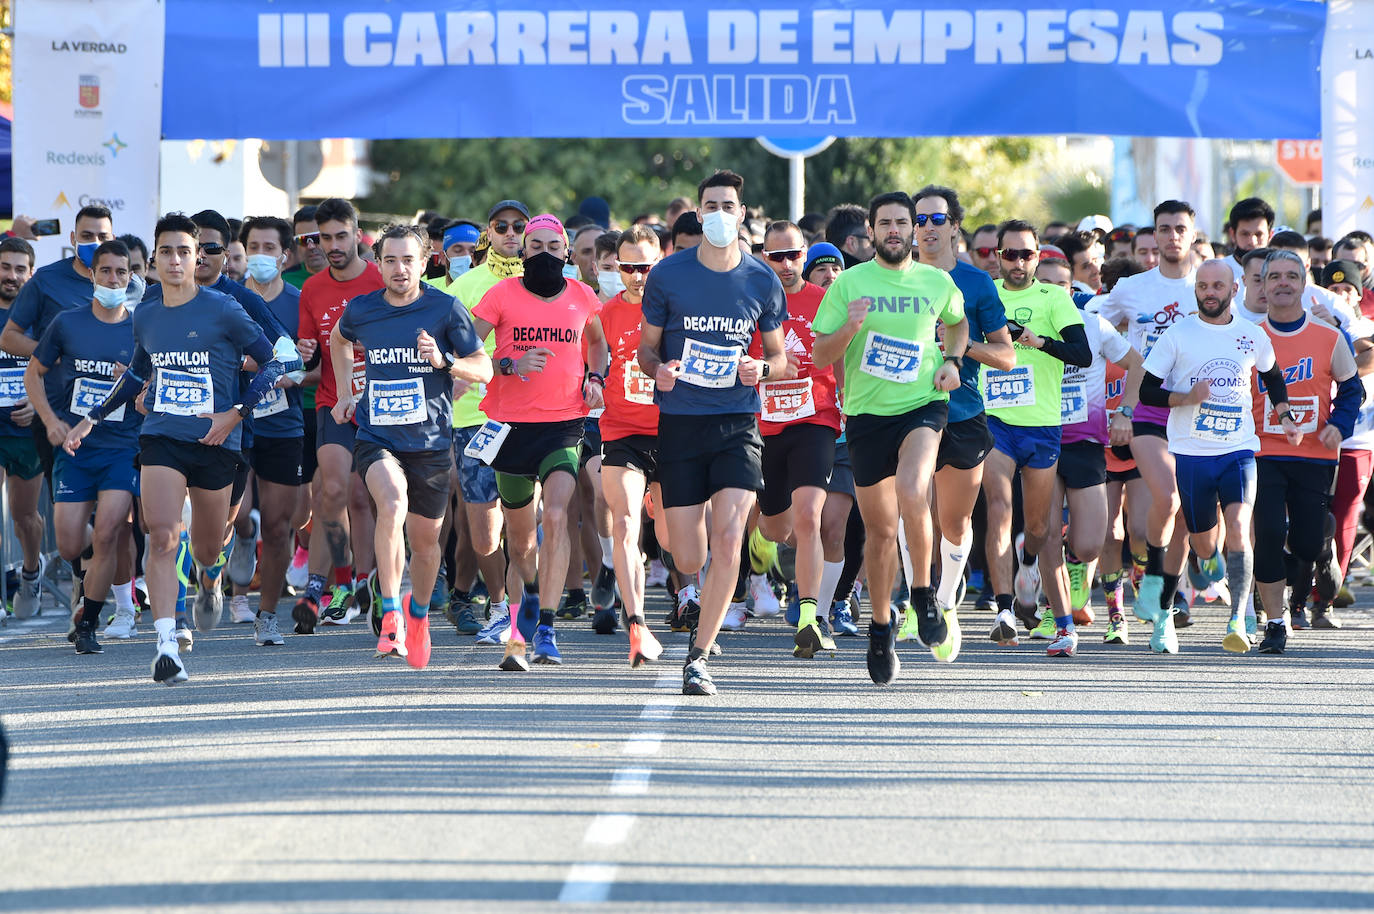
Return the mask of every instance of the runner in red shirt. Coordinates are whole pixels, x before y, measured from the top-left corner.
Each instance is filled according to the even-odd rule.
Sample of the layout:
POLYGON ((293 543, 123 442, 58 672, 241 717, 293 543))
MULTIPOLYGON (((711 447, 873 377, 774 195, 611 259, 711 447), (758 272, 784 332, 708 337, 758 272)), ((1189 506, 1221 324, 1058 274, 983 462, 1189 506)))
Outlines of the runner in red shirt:
MULTIPOLYGON (((639 371, 637 352, 640 338, 642 296, 650 268, 662 257, 657 235, 649 227, 637 224, 621 235, 617 248, 618 266, 625 289, 604 303, 600 316, 610 355, 605 394, 605 409, 601 417, 602 449, 601 475, 603 492, 612 517, 612 550, 616 577, 626 613, 632 668, 659 657, 662 648, 647 626, 643 615, 645 580, 643 557, 640 551, 640 517, 646 486, 652 487, 654 504, 662 504, 656 474, 659 411, 653 400, 655 380, 639 371)), ((656 535, 665 553, 668 547, 666 525, 656 522, 656 535)))
MULTIPOLYGON (((371 590, 354 573, 373 566, 373 519, 366 486, 352 471, 355 425, 337 423, 330 412, 338 400, 328 339, 347 303, 356 296, 384 288, 377 265, 358 256, 357 214, 350 202, 332 197, 319 204, 316 213, 321 245, 329 267, 307 279, 301 288, 298 349, 307 364, 318 354, 322 366, 316 396, 316 435, 320 484, 314 487, 313 523, 309 553, 309 577, 306 591, 292 611, 298 634, 311 634, 318 623, 345 624, 363 610, 380 622, 372 611, 371 590), (327 570, 332 566, 333 586, 328 604, 320 610, 327 570)), ((353 396, 360 396, 364 368, 361 351, 354 347, 353 396)))
MULTIPOLYGON (((795 540, 799 611, 794 656, 809 659, 819 650, 834 651, 835 646, 825 613, 816 613, 824 559, 820 532, 821 517, 841 426, 834 373, 830 367, 818 368, 812 362, 813 320, 825 291, 801 278, 807 249, 801 229, 792 222, 778 221, 767 226, 764 247, 765 262, 777 274, 786 294, 787 318, 783 325, 787 368, 781 378, 761 381, 758 388, 762 403, 759 425, 763 441, 762 461, 764 485, 759 501, 760 513, 758 532, 775 543, 795 540)), ((761 340, 756 333, 749 354, 762 359, 761 340)))

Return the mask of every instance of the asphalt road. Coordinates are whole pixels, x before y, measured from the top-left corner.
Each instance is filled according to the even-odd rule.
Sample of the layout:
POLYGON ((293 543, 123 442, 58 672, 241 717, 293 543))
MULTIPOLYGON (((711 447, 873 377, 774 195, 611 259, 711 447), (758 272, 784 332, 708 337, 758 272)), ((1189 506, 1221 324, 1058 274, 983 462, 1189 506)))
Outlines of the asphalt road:
POLYGON ((623 639, 595 636, 584 621, 560 624, 565 665, 515 675, 496 671, 500 648, 480 648, 438 624, 434 660, 425 672, 373 658, 365 624, 256 649, 249 626, 228 626, 196 639, 188 684, 167 688, 150 681, 151 625, 134 642, 107 642, 103 656, 74 656, 60 610, 0 630, 0 705, 14 754, 0 822, 0 911, 548 911, 581 904, 603 910, 1276 911, 1374 910, 1374 652, 1374 591, 1362 590, 1341 631, 1295 633, 1286 656, 1226 655, 1220 648, 1223 608, 1203 608, 1178 657, 1152 656, 1143 633, 1129 649, 1103 647, 1100 624, 1086 631, 1077 658, 1053 661, 1031 643, 1007 650, 984 640, 992 617, 965 607, 966 647, 955 665, 938 665, 915 645, 902 647, 902 677, 890 688, 872 686, 863 668, 864 639, 841 639, 839 657, 795 661, 781 620, 752 620, 747 632, 722 635, 725 655, 712 663, 721 694, 697 700, 679 695, 685 635, 662 634, 674 658, 631 672, 623 639))

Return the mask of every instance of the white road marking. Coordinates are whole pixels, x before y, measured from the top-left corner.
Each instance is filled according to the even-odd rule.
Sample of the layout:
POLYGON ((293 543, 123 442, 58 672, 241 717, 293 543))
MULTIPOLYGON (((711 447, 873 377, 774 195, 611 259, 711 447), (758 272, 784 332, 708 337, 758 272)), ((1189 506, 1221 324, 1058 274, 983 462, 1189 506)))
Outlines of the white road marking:
POLYGON ((608 897, 618 869, 614 864, 592 863, 577 863, 570 868, 558 900, 566 904, 592 904, 605 901, 608 897))
POLYGON ((610 793, 615 796, 630 796, 647 794, 652 772, 650 768, 623 768, 615 771, 610 787, 610 793))
POLYGON ((656 755, 660 750, 663 738, 663 733, 636 733, 629 737, 625 744, 623 751, 625 755, 644 756, 656 755))
POLYGON ((673 716, 680 700, 677 696, 653 698, 647 702, 640 715, 641 720, 665 720, 673 716))

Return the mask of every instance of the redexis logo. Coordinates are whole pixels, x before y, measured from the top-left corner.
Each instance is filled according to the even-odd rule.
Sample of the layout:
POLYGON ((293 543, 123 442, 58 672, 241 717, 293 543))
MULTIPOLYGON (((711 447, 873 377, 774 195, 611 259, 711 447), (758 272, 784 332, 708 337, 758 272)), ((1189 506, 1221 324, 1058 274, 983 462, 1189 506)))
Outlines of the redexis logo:
POLYGON ((1190 386, 1200 380, 1209 381, 1211 391, 1208 399, 1220 403, 1231 403, 1249 399, 1249 382, 1248 369, 1243 372, 1239 363, 1230 359, 1213 359, 1203 364, 1188 382, 1190 386))

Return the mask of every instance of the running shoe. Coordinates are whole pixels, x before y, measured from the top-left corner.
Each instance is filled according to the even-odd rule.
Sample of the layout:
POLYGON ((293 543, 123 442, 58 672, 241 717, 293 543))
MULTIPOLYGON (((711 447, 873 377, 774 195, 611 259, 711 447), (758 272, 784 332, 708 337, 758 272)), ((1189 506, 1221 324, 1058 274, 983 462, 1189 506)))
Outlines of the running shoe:
POLYGON ((654 587, 667 585, 669 577, 667 569, 659 559, 656 558, 650 561, 645 581, 645 587, 654 587))
POLYGON ((476 643, 480 644, 495 645, 508 642, 511 632, 511 615, 507 604, 494 611, 489 623, 477 632, 476 643))
POLYGON ((1179 645, 1172 612, 1166 611, 1160 611, 1153 621, 1153 629, 1150 641, 1152 651, 1160 653, 1178 654, 1179 645))
POLYGON ((938 645, 930 650, 936 661, 951 663, 956 660, 960 652, 962 644, 962 632, 959 622, 957 607, 953 607, 943 610, 943 619, 948 631, 947 637, 938 645))
POLYGON ((751 568, 761 568, 765 572, 778 567, 778 545, 765 537, 756 526, 749 536, 748 549, 751 568))
POLYGON ((1311 621, 1312 629, 1334 630, 1342 627, 1341 621, 1329 607, 1319 606, 1314 606, 1311 621))
POLYGON ((914 606, 911 614, 917 617, 917 640, 920 645, 932 651, 948 638, 949 632, 944 616, 932 595, 931 596, 921 600, 914 606))
POLYGON ((1258 621, 1256 615, 1252 612, 1245 614, 1245 628, 1247 637, 1253 645, 1258 641, 1258 621))
POLYGON ((30 576, 28 572, 21 569, 19 589, 13 596, 12 610, 16 618, 23 620, 41 614, 42 579, 46 566, 46 560, 40 555, 39 568, 30 576))
POLYGON ((319 605, 316 600, 309 596, 302 596, 293 607, 292 616, 295 623, 294 633, 304 635, 313 634, 319 619, 319 605))
POLYGON ((540 612, 539 595, 535 593, 524 593, 519 604, 515 622, 523 641, 528 642, 532 639, 539 620, 540 612))
POLYGON ((261 613, 256 616, 254 621, 255 631, 255 643, 259 646, 285 645, 284 638, 279 628, 276 613, 261 613))
POLYGON ((1199 592, 1205 590, 1212 580, 1204 570, 1197 554, 1190 550, 1185 563, 1186 577, 1187 582, 1194 590, 1199 592))
POLYGON ((1075 654, 1078 642, 1078 635, 1075 630, 1059 628, 1056 633, 1056 637, 1048 644, 1046 650, 1047 656, 1056 657, 1071 657, 1075 654))
POLYGON ((292 561, 286 573, 286 583, 294 591, 301 591, 307 586, 309 573, 308 566, 309 553, 305 548, 297 546, 294 552, 292 561))
POLYGON ((1239 618, 1233 616, 1227 623, 1225 635, 1222 642, 1222 646, 1226 651, 1234 653, 1245 653, 1249 651, 1251 646, 1249 639, 1246 634, 1243 621, 1239 618))
POLYGON ((504 658, 497 667, 501 670, 511 672, 527 672, 531 669, 526 656, 526 641, 513 638, 506 642, 504 658))
POLYGON ((1266 624, 1264 637, 1258 648, 1258 652, 1264 654, 1280 654, 1285 653, 1287 637, 1287 627, 1281 621, 1271 620, 1266 624))
POLYGON ((1037 626, 1030 631, 1029 636, 1032 640, 1042 640, 1053 641, 1057 639, 1060 630, 1057 625, 1052 612, 1047 608, 1045 608, 1037 626))
MULTIPOLYGON (((816 653, 824 648, 824 642, 817 619, 813 620, 799 627, 794 636, 794 657, 802 659, 812 659, 816 653)), ((834 645, 832 639, 829 650, 833 653, 834 645)))
POLYGON ((178 652, 177 639, 159 640, 151 668, 153 680, 169 685, 187 681, 188 675, 178 652))
POLYGON ((721 625, 721 630, 735 632, 744 630, 746 621, 746 603, 730 603, 721 625))
POLYGON ((834 638, 834 633, 832 629, 824 615, 818 613, 816 617, 817 625, 820 632, 822 648, 833 653, 836 649, 834 638))
POLYGON ((352 585, 337 584, 332 587, 328 601, 321 611, 319 617, 320 624, 340 626, 347 624, 357 617, 357 611, 354 605, 352 585))
POLYGON ((595 633, 603 635, 612 635, 616 633, 618 626, 618 615, 614 607, 614 597, 612 605, 598 609, 594 612, 591 622, 591 627, 595 633))
POLYGON ((557 644, 555 628, 551 625, 538 625, 534 631, 532 658, 534 663, 557 665, 561 665, 562 659, 557 644))
MULTIPOLYGON (((405 654, 408 664, 415 669, 424 669, 429 662, 432 648, 428 615, 418 618, 410 617, 407 621, 405 636, 405 654)), ((408 594, 403 599, 402 612, 408 614, 412 595, 408 594)))
MULTIPOLYGON (((1208 584, 1219 582, 1225 578, 1225 565, 1219 545, 1212 556, 1204 559, 1199 558, 1198 562, 1200 570, 1206 577, 1208 584)), ((1198 589, 1205 590, 1206 586, 1198 589)))
POLYGON ((696 626, 700 611, 697 588, 692 585, 686 585, 678 592, 677 606, 669 615, 668 622, 672 631, 677 632, 689 631, 696 626))
POLYGON ((901 663, 896 651, 895 628, 890 622, 885 632, 881 632, 875 625, 870 625, 866 664, 871 679, 875 684, 886 685, 894 681, 901 667, 901 663))
POLYGON ((98 654, 103 653, 103 648, 98 642, 96 635, 96 618, 89 621, 83 620, 76 626, 76 636, 74 642, 76 654, 98 654))
POLYGON ((1140 621, 1154 623, 1160 616, 1164 614, 1160 607, 1163 585, 1163 578, 1158 575, 1144 575, 1140 582, 1133 607, 1133 612, 1140 621))
POLYGON ((467 592, 455 587, 449 594, 443 608, 446 620, 456 627, 459 614, 466 607, 470 606, 470 601, 467 592))
POLYGON ((565 591, 555 612, 556 617, 561 619, 572 620, 579 618, 587 613, 588 607, 585 592, 579 591, 580 596, 573 596, 565 591))
POLYGON ((135 577, 133 584, 133 595, 136 607, 135 614, 136 621, 141 621, 141 613, 151 611, 150 599, 148 594, 146 582, 143 577, 135 577))
POLYGON ((708 669, 705 657, 701 657, 686 664, 683 669, 683 677, 682 694, 694 696, 711 696, 716 694, 717 690, 708 669))
POLYGON ((1014 589, 1016 600, 1024 605, 1037 605, 1041 589, 1041 578, 1037 562, 1023 563, 1024 545, 1024 534, 1018 534, 1015 543, 1015 557, 1017 569, 1014 581, 1014 589))
POLYGON ((218 624, 223 608, 223 595, 218 578, 207 583, 202 579, 198 585, 192 612, 196 629, 202 632, 213 631, 218 624))
POLYGON ((1229 606, 1230 604, 1230 595, 1228 583, 1224 580, 1210 583, 1206 590, 1199 594, 1207 603, 1220 602, 1229 606))
POLYGON ((1199 593, 1185 581, 1175 594, 1173 601, 1173 610, 1175 627, 1180 629, 1190 627, 1193 623, 1191 612, 1193 605, 1199 593))
POLYGON ((615 602, 616 592, 616 580, 614 570, 603 563, 597 573, 591 592, 591 599, 593 607, 597 610, 611 608, 615 602))
POLYGON ((1033 630, 1040 624, 1041 612, 1036 604, 1024 605, 1013 599, 1013 612, 1016 618, 1028 633, 1033 630))
POLYGON ((633 622, 628 625, 629 651, 629 661, 631 669, 635 669, 647 662, 657 661, 661 656, 663 648, 660 643, 646 625, 639 622, 633 622))
POLYGON ((990 633, 990 639, 1000 645, 1012 647, 1019 645, 1019 639, 1016 624, 1016 620, 1012 612, 1008 610, 1002 610, 997 613, 994 625, 990 633))
POLYGON ((114 618, 105 629, 103 633, 106 638, 113 638, 124 640, 132 638, 137 632, 136 623, 136 612, 132 609, 116 609, 114 618))
POLYGON ((1331 602, 1335 608, 1347 608, 1354 604, 1355 600, 1347 585, 1343 584, 1339 589, 1336 595, 1331 602))
POLYGON ((986 587, 980 590, 974 607, 975 611, 995 611, 996 607, 995 596, 992 592, 991 587, 986 587))
POLYGON ((233 595, 230 602, 231 623, 238 624, 254 623, 256 619, 256 613, 250 608, 248 595, 233 595))
POLYGON ((406 632, 406 625, 403 611, 396 611, 383 614, 382 630, 377 643, 375 657, 382 658, 393 656, 403 659, 407 657, 406 632))
POLYGON ((241 587, 249 587, 257 570, 257 541, 260 531, 259 512, 254 509, 249 512, 252 533, 247 537, 239 537, 235 532, 233 549, 227 564, 226 571, 231 582, 241 587))
POLYGON ((835 600, 832 605, 829 618, 832 627, 836 636, 857 636, 860 628, 854 623, 847 600, 835 600))
POLYGON ((750 574, 748 584, 748 596, 752 603, 752 610, 754 615, 760 617, 770 617, 782 612, 782 606, 772 587, 766 574, 750 574))
POLYGON ((1113 612, 1109 618, 1108 628, 1104 636, 1104 643, 1111 645, 1125 646, 1129 645, 1129 625, 1125 616, 1120 612, 1113 612))
POLYGON ((1067 562, 1066 566, 1070 587, 1070 598, 1072 609, 1076 624, 1092 624, 1092 609, 1088 606, 1091 596, 1091 581, 1088 575, 1088 566, 1080 562, 1067 562), (1085 617, 1085 621, 1079 622, 1080 613, 1085 617))
POLYGON ((479 618, 475 609, 470 603, 463 603, 456 613, 454 622, 456 630, 459 635, 473 635, 480 634, 484 626, 479 618))
POLYGON ((1290 610, 1290 624, 1293 630, 1297 631, 1306 630, 1311 627, 1308 621, 1305 609, 1304 607, 1292 607, 1290 610))
POLYGON ((914 641, 919 642, 919 627, 917 615, 908 608, 906 612, 901 612, 896 604, 892 607, 893 623, 897 630, 896 640, 900 643, 914 641))
POLYGON ((194 635, 192 630, 183 616, 176 619, 175 636, 180 652, 190 653, 193 649, 194 643, 194 635))

